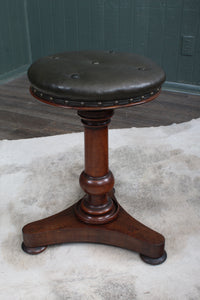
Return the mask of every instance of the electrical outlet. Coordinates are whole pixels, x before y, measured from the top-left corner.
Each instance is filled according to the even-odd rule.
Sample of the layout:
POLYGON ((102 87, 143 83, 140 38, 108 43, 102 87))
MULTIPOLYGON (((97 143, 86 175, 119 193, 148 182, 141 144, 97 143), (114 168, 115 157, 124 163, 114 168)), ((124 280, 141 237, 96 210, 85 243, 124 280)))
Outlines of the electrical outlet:
POLYGON ((187 56, 192 56, 194 52, 194 43, 195 39, 194 36, 183 36, 182 39, 182 55, 187 56))

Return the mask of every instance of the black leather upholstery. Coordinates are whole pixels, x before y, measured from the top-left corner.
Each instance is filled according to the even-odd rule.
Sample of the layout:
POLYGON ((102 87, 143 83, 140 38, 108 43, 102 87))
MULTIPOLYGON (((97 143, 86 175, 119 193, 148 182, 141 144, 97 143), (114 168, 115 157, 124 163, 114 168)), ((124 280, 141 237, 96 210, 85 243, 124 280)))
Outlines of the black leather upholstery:
POLYGON ((43 98, 51 96, 51 99, 55 98, 65 101, 65 105, 69 101, 73 107, 73 101, 75 106, 86 100, 89 106, 97 105, 97 103, 102 103, 108 106, 114 101, 126 99, 136 99, 141 96, 146 97, 158 91, 165 78, 165 73, 161 68, 149 59, 142 56, 131 53, 124 53, 109 51, 80 51, 76 52, 67 52, 45 57, 40 59, 31 65, 28 71, 28 76, 32 86, 32 91, 39 97, 43 98))

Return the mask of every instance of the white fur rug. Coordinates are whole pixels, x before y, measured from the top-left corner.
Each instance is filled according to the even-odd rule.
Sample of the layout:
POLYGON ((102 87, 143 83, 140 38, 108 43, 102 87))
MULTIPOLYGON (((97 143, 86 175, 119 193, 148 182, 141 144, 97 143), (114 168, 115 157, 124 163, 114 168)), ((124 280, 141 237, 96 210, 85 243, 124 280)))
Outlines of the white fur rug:
POLYGON ((113 300, 117 299, 128 300, 136 299, 169 300, 200 299, 200 118, 186 123, 164 127, 151 128, 110 130, 110 168, 114 174, 116 182, 116 195, 118 200, 130 214, 148 226, 162 233, 166 239, 167 261, 160 266, 150 266, 141 261, 138 254, 115 247, 93 244, 68 244, 48 247, 46 251, 36 256, 25 254, 21 249, 22 236, 21 229, 24 224, 52 214, 64 209, 78 200, 83 194, 78 182, 80 172, 83 170, 83 133, 78 133, 42 138, 12 141, 5 140, 0 142, 0 167, 1 171, 0 186, 0 299, 55 300, 59 299, 90 300, 113 300))

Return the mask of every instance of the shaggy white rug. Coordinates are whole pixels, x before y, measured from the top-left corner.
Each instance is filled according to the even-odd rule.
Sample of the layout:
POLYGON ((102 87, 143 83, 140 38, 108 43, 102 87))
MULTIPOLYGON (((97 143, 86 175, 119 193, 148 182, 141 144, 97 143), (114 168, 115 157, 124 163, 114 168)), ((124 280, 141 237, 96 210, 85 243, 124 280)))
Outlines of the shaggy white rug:
POLYGON ((68 244, 48 247, 46 251, 36 256, 30 256, 21 250, 22 235, 21 230, 24 224, 52 214, 64 209, 78 200, 83 194, 78 182, 79 175, 83 168, 83 133, 78 133, 42 138, 12 141, 5 140, 0 142, 0 166, 1 170, 0 187, 0 299, 55 300, 59 299, 90 300, 111 300, 119 299, 126 300, 139 299, 168 300, 200 299, 200 142, 200 118, 186 123, 164 127, 151 128, 110 130, 110 168, 113 172, 116 180, 116 195, 118 200, 130 214, 148 226, 162 233, 166 239, 167 261, 160 266, 150 266, 141 261, 138 254, 115 247, 95 244, 68 244))

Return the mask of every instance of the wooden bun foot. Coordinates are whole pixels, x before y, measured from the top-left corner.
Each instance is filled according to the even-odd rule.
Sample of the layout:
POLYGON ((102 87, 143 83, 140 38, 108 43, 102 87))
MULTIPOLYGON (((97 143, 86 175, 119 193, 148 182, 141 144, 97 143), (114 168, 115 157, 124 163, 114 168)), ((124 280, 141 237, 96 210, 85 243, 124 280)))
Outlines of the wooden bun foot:
POLYGON ((158 265, 163 263, 167 258, 167 254, 165 250, 164 249, 163 255, 157 258, 151 258, 151 257, 140 254, 141 259, 146 263, 153 265, 158 265))
POLYGON ((47 246, 33 247, 26 247, 24 243, 24 241, 21 246, 23 251, 27 253, 32 255, 36 255, 41 253, 46 250, 47 246))

